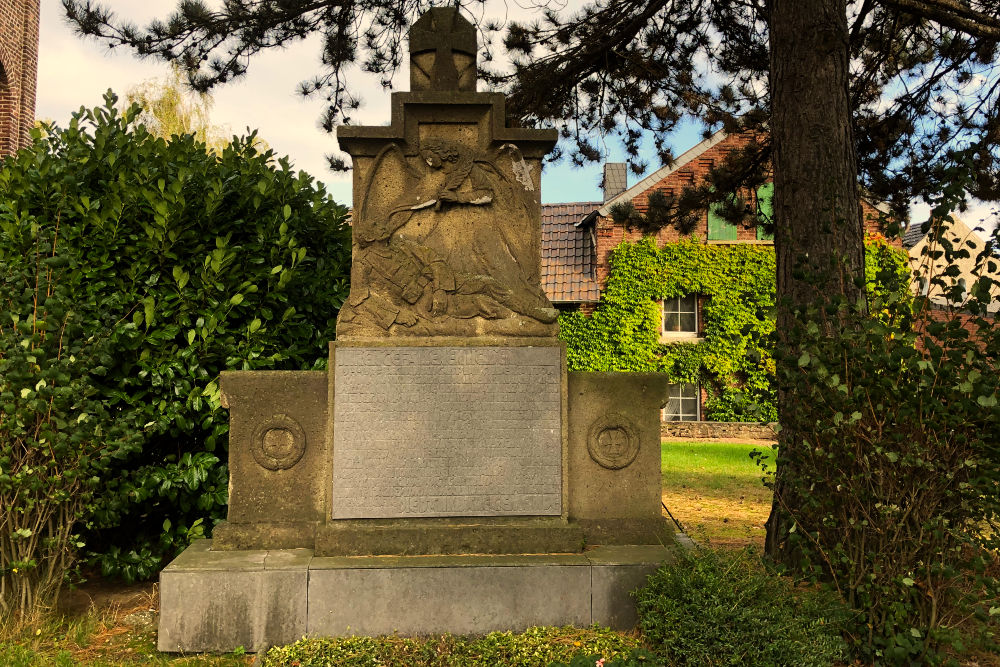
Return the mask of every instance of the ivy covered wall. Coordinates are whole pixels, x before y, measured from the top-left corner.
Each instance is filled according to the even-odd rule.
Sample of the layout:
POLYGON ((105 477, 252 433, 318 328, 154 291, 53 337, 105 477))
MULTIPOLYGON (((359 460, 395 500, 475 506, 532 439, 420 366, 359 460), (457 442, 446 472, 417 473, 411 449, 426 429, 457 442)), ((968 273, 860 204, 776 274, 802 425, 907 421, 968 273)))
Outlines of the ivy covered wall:
MULTIPOLYGON (((774 359, 775 255, 773 246, 749 244, 706 245, 692 238, 659 246, 649 237, 636 242, 621 242, 611 254, 611 270, 598 307, 591 315, 571 311, 560 315, 561 337, 567 344, 569 370, 652 372, 666 372, 674 382, 699 383, 709 394, 703 418, 720 421, 776 420, 774 359), (704 339, 697 342, 661 342, 661 300, 694 293, 702 295, 701 323, 704 339)), ((908 279, 906 253, 889 245, 876 235, 867 239, 866 272, 870 295, 883 290, 906 290, 908 279)))

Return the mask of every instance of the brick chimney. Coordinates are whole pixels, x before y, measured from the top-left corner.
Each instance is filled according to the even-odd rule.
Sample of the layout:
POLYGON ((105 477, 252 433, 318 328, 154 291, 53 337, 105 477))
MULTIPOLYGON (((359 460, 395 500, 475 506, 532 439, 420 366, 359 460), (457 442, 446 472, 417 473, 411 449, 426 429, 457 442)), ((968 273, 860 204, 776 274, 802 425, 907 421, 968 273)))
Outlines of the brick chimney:
POLYGON ((627 167, 626 163, 605 163, 603 170, 603 176, 602 185, 604 194, 603 201, 607 202, 623 192, 627 189, 627 167))

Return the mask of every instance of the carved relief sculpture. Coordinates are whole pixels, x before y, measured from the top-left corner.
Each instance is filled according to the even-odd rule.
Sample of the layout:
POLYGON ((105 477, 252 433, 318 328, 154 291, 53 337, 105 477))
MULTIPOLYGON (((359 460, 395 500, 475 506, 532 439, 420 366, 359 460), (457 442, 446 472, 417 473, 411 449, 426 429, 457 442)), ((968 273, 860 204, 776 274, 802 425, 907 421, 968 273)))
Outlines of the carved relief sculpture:
POLYGON ((555 336, 557 313, 541 289, 539 277, 539 158, 555 143, 547 131, 497 129, 503 117, 503 96, 475 92, 475 33, 453 7, 429 10, 411 29, 411 82, 416 92, 394 95, 393 122, 389 128, 340 128, 341 145, 355 158, 354 246, 350 296, 338 317, 337 338, 367 338, 391 336, 555 336), (526 158, 519 143, 528 145, 533 155, 526 158))
POLYGON ((289 469, 296 465, 305 453, 306 445, 306 438, 304 430, 300 424, 287 414, 279 413, 261 423, 255 428, 250 440, 251 454, 260 466, 273 471, 289 469))
POLYGON ((588 450, 592 459, 602 467, 613 470, 621 469, 630 465, 636 458, 639 452, 639 440, 637 428, 630 419, 621 414, 612 412, 599 417, 591 426, 587 442, 588 450))

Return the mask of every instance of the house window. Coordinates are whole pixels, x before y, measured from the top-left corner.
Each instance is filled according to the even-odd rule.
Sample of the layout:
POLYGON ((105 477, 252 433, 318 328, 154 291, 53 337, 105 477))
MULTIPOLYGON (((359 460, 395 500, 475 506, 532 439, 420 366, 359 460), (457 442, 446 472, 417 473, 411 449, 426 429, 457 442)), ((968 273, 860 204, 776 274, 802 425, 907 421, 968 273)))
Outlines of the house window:
MULTIPOLYGON (((773 183, 766 183, 757 190, 758 206, 758 210, 761 216, 766 218, 773 223, 774 216, 773 201, 774 186, 773 183)), ((761 226, 758 226, 756 231, 757 239, 762 240, 773 241, 773 233, 766 232, 761 226)))
MULTIPOLYGON (((725 205, 721 202, 715 202, 709 206, 708 215, 708 241, 738 241, 738 225, 727 220, 721 213, 725 205)), ((773 222, 774 212, 773 202, 774 190, 773 183, 765 183, 756 190, 756 201, 760 215, 773 222)), ((762 241, 773 241, 773 233, 768 232, 759 225, 756 230, 756 239, 762 241)), ((734 195, 730 195, 729 200, 732 204, 738 202, 734 195)))
POLYGON ((676 297, 663 300, 663 333, 667 335, 698 335, 697 294, 690 294, 685 296, 676 297))
POLYGON ((959 294, 958 295, 958 300, 956 303, 962 304, 967 300, 969 295, 965 278, 958 278, 958 283, 957 285, 959 294))
POLYGON ((679 383, 668 385, 668 401, 662 412, 662 421, 700 421, 700 414, 699 385, 692 383, 679 383))
POLYGON ((721 213, 723 205, 720 201, 709 205, 708 216, 708 240, 734 241, 737 240, 737 229, 736 225, 726 219, 721 213))

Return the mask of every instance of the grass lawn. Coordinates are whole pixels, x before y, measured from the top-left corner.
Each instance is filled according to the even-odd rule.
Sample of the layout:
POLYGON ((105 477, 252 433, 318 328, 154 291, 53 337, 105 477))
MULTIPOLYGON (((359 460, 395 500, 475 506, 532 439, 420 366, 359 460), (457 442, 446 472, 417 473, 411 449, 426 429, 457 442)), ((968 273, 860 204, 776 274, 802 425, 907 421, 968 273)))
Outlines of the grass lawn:
POLYGON ((750 451, 762 450, 770 457, 773 453, 769 446, 734 443, 704 442, 662 442, 662 500, 670 512, 682 525, 687 534, 700 543, 724 547, 763 546, 765 532, 763 525, 770 511, 772 493, 761 484, 762 473, 754 460, 749 457, 750 451))
POLYGON ((99 608, 48 620, 5 637, 0 632, 0 667, 121 667, 128 665, 171 667, 254 667, 292 667, 301 663, 338 667, 494 667, 544 667, 553 661, 568 662, 578 652, 614 657, 622 656, 642 644, 638 632, 618 632, 597 627, 530 628, 522 633, 498 632, 481 637, 441 635, 413 639, 402 637, 321 639, 301 642, 272 651, 277 655, 249 655, 240 650, 224 655, 201 654, 188 656, 159 653, 156 649, 156 628, 148 622, 137 628, 133 620, 134 615, 148 616, 151 604, 155 609, 155 587, 149 585, 118 588, 144 591, 121 604, 99 595, 93 601, 99 608))

